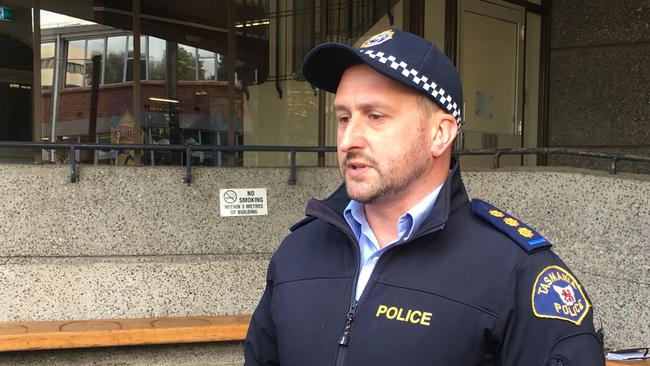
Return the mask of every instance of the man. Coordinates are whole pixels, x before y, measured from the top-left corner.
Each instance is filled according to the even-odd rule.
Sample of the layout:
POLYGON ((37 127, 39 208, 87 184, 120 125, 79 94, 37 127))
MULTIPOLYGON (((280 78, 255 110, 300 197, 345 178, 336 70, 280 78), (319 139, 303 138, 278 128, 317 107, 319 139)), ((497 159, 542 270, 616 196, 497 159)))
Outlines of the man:
POLYGON ((451 154, 452 145, 460 127, 462 99, 460 80, 451 62, 429 41, 398 30, 388 30, 370 38, 358 49, 335 43, 319 45, 307 55, 302 69, 307 80, 319 88, 336 93, 334 108, 338 124, 337 140, 340 169, 345 184, 324 201, 310 200, 305 219, 292 227, 291 232, 274 255, 269 266, 266 289, 251 322, 245 346, 246 365, 314 366, 319 365, 500 365, 505 366, 604 365, 603 353, 593 328, 591 303, 582 287, 563 262, 549 250, 550 244, 531 228, 501 210, 479 200, 469 201, 460 178, 458 162, 451 154))

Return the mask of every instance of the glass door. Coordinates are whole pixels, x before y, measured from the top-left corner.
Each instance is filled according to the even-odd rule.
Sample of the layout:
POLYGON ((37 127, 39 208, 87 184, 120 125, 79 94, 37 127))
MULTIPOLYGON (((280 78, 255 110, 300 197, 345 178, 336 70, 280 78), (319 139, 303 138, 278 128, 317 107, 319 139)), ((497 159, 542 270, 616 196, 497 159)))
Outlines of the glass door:
MULTIPOLYGON (((504 2, 476 0, 462 0, 460 4, 459 35, 459 68, 464 88, 464 118, 463 133, 460 142, 462 148, 470 149, 514 148, 522 146, 523 116, 524 26, 525 22, 525 8, 504 2)), ((463 166, 491 166, 493 157, 477 156, 463 156, 462 161, 463 166)), ((521 165, 521 158, 517 156, 504 156, 501 160, 502 165, 521 165)))

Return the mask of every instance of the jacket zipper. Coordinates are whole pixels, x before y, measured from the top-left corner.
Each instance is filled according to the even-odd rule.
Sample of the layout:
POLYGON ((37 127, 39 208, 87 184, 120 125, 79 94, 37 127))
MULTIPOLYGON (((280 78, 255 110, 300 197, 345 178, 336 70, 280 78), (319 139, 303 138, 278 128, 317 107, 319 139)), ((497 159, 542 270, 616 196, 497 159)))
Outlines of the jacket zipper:
MULTIPOLYGON (((358 264, 355 270, 355 275, 353 281, 352 292, 351 297, 352 299, 350 307, 346 315, 346 319, 342 335, 339 341, 338 351, 335 366, 343 366, 346 358, 349 343, 351 336, 351 332, 352 324, 354 320, 359 302, 364 299, 367 292, 368 285, 372 283, 378 272, 377 270, 382 259, 389 252, 397 246, 397 245, 387 249, 383 254, 382 254, 369 279, 358 301, 355 298, 358 276, 358 264)), ((444 229, 445 224, 442 224, 434 228, 420 233, 400 244, 402 245, 421 237, 438 231, 444 229)), ((347 228, 342 228, 338 225, 334 225, 341 229, 352 239, 354 246, 355 257, 357 264, 359 261, 358 245, 356 239, 348 233, 347 228)))
POLYGON ((355 298, 357 284, 359 273, 359 262, 360 254, 357 240, 348 229, 347 226, 342 226, 337 223, 332 223, 346 234, 350 239, 352 243, 356 265, 353 278, 351 296, 352 300, 345 318, 345 323, 342 335, 338 343, 339 345, 335 365, 338 366, 343 365, 345 359, 347 354, 347 347, 351 334, 352 323, 354 320, 358 303, 355 298))
POLYGON ((346 357, 348 348, 347 346, 349 342, 352 323, 354 319, 358 303, 355 299, 351 305, 346 316, 345 326, 341 337, 338 344, 339 344, 337 357, 336 364, 338 366, 343 364, 346 357))
POLYGON ((355 314, 358 303, 359 302, 355 300, 350 307, 347 314, 343 333, 341 338, 338 344, 342 346, 347 346, 349 342, 350 335, 350 331, 355 314))

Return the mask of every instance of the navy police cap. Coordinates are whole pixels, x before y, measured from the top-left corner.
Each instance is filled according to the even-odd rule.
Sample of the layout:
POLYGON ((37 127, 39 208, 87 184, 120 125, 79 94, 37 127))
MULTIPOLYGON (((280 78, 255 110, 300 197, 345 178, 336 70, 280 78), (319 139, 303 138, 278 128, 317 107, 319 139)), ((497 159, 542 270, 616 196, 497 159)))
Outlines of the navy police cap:
POLYGON ((303 65, 303 76, 312 84, 318 88, 335 94, 341 78, 345 70, 352 66, 364 63, 380 73, 402 84, 426 95, 445 111, 454 116, 459 126, 462 121, 461 111, 463 103, 461 82, 457 70, 449 59, 432 43, 413 34, 395 29, 390 29, 371 37, 357 49, 340 43, 325 43, 317 46, 306 55, 303 65))

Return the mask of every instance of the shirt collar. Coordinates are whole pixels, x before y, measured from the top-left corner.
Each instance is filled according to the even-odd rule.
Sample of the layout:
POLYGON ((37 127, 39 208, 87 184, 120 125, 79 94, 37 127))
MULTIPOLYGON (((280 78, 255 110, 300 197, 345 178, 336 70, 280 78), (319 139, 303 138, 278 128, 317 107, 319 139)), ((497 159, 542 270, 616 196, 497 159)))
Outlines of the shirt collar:
MULTIPOLYGON (((395 240, 405 240, 411 237, 430 213, 440 192, 442 185, 440 185, 415 205, 402 215, 401 215, 396 223, 398 231, 398 238, 395 240)), ((364 204, 355 200, 350 200, 344 211, 343 216, 354 233, 356 238, 359 240, 362 232, 362 226, 367 225, 367 220, 365 215, 364 204)))
POLYGON ((411 237, 421 225, 424 220, 428 217, 436 201, 442 186, 441 185, 434 189, 431 193, 418 203, 409 210, 408 209, 407 214, 410 214, 413 219, 413 224, 407 238, 411 237))
POLYGON ((359 239, 361 234, 361 228, 363 224, 367 222, 365 215, 364 204, 359 202, 355 200, 350 200, 347 206, 344 211, 344 217, 350 227, 354 233, 356 238, 359 239))

